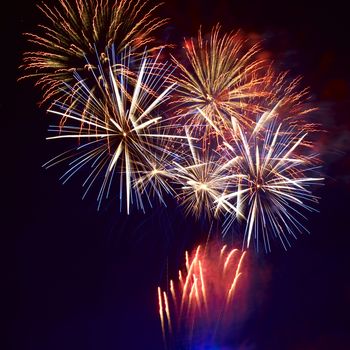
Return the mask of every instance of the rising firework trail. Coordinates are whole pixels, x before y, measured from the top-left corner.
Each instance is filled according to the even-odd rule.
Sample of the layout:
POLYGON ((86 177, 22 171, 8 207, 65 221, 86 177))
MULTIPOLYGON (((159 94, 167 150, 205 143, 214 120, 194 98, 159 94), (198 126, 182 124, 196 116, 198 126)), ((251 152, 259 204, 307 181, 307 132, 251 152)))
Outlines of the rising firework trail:
POLYGON ((163 337, 171 349, 186 348, 200 344, 215 345, 220 341, 220 337, 226 332, 234 318, 234 302, 240 280, 243 278, 246 253, 235 249, 229 250, 228 246, 219 247, 211 243, 207 247, 199 246, 191 256, 186 251, 185 258, 185 270, 179 270, 178 280, 171 281, 166 291, 162 291, 159 286, 158 291, 159 314, 163 337))
POLYGON ((23 78, 36 78, 37 84, 44 90, 44 100, 51 100, 60 95, 63 82, 73 84, 73 72, 77 71, 84 78, 87 71, 85 57, 87 57, 91 65, 96 66, 95 54, 96 48, 99 55, 104 53, 105 49, 113 45, 117 53, 121 53, 126 47, 131 47, 134 52, 142 53, 146 47, 151 51, 156 49, 155 43, 154 32, 168 21, 154 16, 157 6, 149 6, 149 1, 131 0, 78 0, 74 1, 58 0, 58 6, 50 6, 43 2, 38 6, 47 23, 39 25, 39 33, 29 33, 25 34, 35 50, 25 53, 23 66, 24 72, 23 78))
MULTIPOLYGON (((146 185, 144 177, 150 171, 150 167, 169 155, 172 151, 164 147, 164 140, 175 143, 185 137, 169 132, 172 126, 168 119, 159 114, 159 108, 168 98, 175 85, 169 82, 170 66, 144 57, 137 66, 133 61, 133 67, 137 67, 136 72, 131 68, 130 55, 120 55, 120 62, 116 64, 116 58, 112 53, 109 58, 109 68, 106 73, 100 64, 97 76, 92 70, 98 89, 91 90, 80 77, 76 76, 77 82, 72 86, 68 86, 70 93, 75 96, 76 102, 73 106, 57 101, 49 113, 58 116, 61 120, 59 124, 50 128, 51 132, 58 134, 47 139, 72 139, 78 144, 69 151, 64 153, 48 162, 45 166, 50 167, 63 161, 69 161, 69 168, 62 177, 65 182, 83 168, 88 171, 88 175, 83 184, 86 189, 84 196, 95 182, 101 182, 97 199, 99 207, 104 197, 108 197, 114 184, 119 183, 119 194, 121 206, 124 198, 126 202, 126 212, 130 212, 131 205, 135 204, 144 211, 142 193, 149 198, 145 190, 146 185)), ((166 187, 159 172, 156 176, 147 179, 158 196, 162 196, 162 188, 166 187)), ((159 201, 164 202, 161 197, 159 201)))

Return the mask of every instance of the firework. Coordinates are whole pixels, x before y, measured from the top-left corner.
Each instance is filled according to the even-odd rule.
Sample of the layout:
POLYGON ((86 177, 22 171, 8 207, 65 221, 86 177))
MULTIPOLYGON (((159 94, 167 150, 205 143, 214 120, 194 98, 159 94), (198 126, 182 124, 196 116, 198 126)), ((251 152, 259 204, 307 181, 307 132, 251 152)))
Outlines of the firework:
POLYGON ((285 249, 290 246, 289 237, 296 238, 296 234, 307 230, 301 222, 305 218, 303 211, 316 211, 313 207, 318 201, 317 197, 313 195, 311 191, 312 187, 322 182, 323 178, 318 176, 318 163, 316 155, 305 151, 307 133, 296 130, 291 126, 284 128, 282 124, 276 124, 276 120, 263 115, 262 119, 250 133, 244 133, 239 125, 235 124, 235 135, 230 143, 224 141, 227 151, 228 158, 241 159, 236 163, 236 172, 240 174, 236 179, 235 190, 228 194, 224 194, 219 200, 225 203, 225 208, 230 207, 225 229, 225 234, 235 220, 241 221, 245 226, 244 246, 249 247, 254 242, 258 248, 260 239, 266 251, 270 251, 270 237, 277 237, 285 249))
POLYGON ((74 1, 58 0, 58 7, 50 7, 44 3, 38 6, 48 23, 44 25, 39 25, 40 34, 26 33, 27 38, 37 50, 25 53, 23 67, 25 71, 24 78, 31 77, 37 79, 37 85, 41 86, 44 91, 44 101, 58 96, 63 82, 72 83, 72 71, 77 71, 82 75, 86 70, 87 64, 86 59, 92 64, 96 62, 96 49, 98 56, 113 45, 119 54, 127 47, 132 47, 133 51, 143 50, 147 44, 151 51, 155 40, 153 36, 154 31, 165 24, 166 20, 155 17, 154 12, 158 6, 149 8, 148 1, 132 0, 78 0, 74 1))
POLYGON ((227 246, 220 248, 212 243, 206 247, 198 246, 191 258, 186 251, 186 267, 185 272, 179 271, 178 281, 171 280, 167 292, 163 292, 159 286, 158 291, 159 313, 164 340, 173 337, 177 343, 183 341, 189 343, 204 342, 209 343, 218 341, 219 334, 231 323, 234 315, 233 303, 242 274, 246 254, 236 249, 229 250, 227 246))
POLYGON ((198 220, 201 215, 208 218, 217 217, 222 210, 225 209, 226 201, 220 202, 219 199, 222 198, 223 193, 228 190, 232 181, 237 175, 229 172, 238 158, 234 158, 227 162, 223 162, 223 158, 216 152, 208 148, 203 149, 195 146, 187 128, 186 130, 188 142, 189 154, 178 161, 174 161, 174 166, 172 170, 174 179, 176 183, 180 184, 180 188, 177 197, 185 208, 186 214, 193 214, 198 220))
POLYGON ((176 107, 175 113, 184 120, 184 122, 192 127, 200 128, 203 124, 202 116, 198 112, 198 108, 214 123, 220 128, 225 128, 232 117, 245 125, 251 125, 252 121, 241 111, 252 111, 259 110, 259 105, 253 102, 253 99, 266 94, 258 88, 265 79, 262 69, 264 65, 263 61, 256 58, 260 50, 259 44, 250 45, 240 32, 224 34, 220 34, 220 25, 212 29, 209 39, 204 39, 200 29, 197 39, 185 40, 184 48, 187 60, 183 63, 174 58, 173 59, 179 70, 179 76, 174 78, 178 86, 173 102, 176 107))
POLYGON ((145 194, 148 199, 149 204, 152 206, 152 200, 155 196, 164 206, 167 206, 163 196, 168 195, 175 196, 175 191, 172 185, 173 181, 173 170, 172 162, 181 155, 177 143, 175 146, 173 140, 162 139, 158 141, 157 145, 154 146, 153 156, 145 159, 144 167, 134 184, 140 191, 141 194, 145 194))
MULTIPOLYGON (((313 120, 318 108, 315 107, 311 101, 311 97, 308 88, 301 88, 301 77, 293 79, 290 78, 288 72, 278 73, 274 71, 272 65, 267 70, 263 84, 260 85, 259 89, 267 92, 264 98, 259 100, 262 109, 269 118, 273 117, 282 121, 284 126, 292 126, 294 130, 307 131, 309 135, 320 130, 320 125, 314 122, 313 120), (270 113, 272 109, 274 113, 270 113)), ((260 118, 256 123, 258 127, 263 124, 260 118)), ((265 118, 264 122, 266 122, 268 118, 265 118)), ((312 143, 308 144, 312 147, 312 143)))
MULTIPOLYGON (((169 154, 169 150, 162 147, 164 139, 175 143, 183 137, 169 132, 170 127, 167 119, 157 112, 158 107, 168 99, 170 93, 174 87, 174 83, 169 83, 170 66, 144 57, 140 62, 135 74, 130 68, 130 55, 122 55, 117 65, 115 58, 112 54, 109 58, 109 70, 106 75, 100 66, 98 77, 92 70, 98 89, 91 90, 80 77, 76 76, 77 81, 73 87, 68 86, 78 101, 73 106, 59 101, 48 111, 66 121, 63 125, 53 126, 50 130, 59 134, 47 139, 73 139, 78 145, 47 163, 46 168, 69 159, 69 168, 62 177, 65 182, 83 168, 89 169, 89 174, 83 184, 86 189, 84 196, 95 182, 102 181, 97 199, 100 206, 103 197, 108 197, 115 177, 119 177, 119 194, 121 205, 124 195, 126 199, 126 209, 129 214, 132 202, 144 210, 141 196, 146 186, 144 175, 150 172, 150 166, 157 164, 169 154)), ((160 186, 167 187, 160 179, 160 172, 158 175, 147 179, 156 190, 158 196, 163 195, 160 186)))

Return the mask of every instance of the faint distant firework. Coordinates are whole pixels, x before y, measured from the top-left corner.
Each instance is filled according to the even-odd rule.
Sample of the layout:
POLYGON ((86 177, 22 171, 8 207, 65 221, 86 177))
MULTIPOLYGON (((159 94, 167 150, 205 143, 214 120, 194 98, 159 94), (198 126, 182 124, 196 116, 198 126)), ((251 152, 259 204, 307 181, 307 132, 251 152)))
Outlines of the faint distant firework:
POLYGON ((145 189, 151 189, 163 204, 163 190, 170 191, 167 182, 166 159, 170 157, 177 142, 186 137, 171 132, 173 125, 169 122, 168 117, 161 114, 159 108, 168 98, 175 85, 168 80, 172 70, 170 66, 145 57, 141 60, 130 62, 130 55, 121 55, 117 64, 115 55, 107 50, 108 68, 106 73, 101 64, 96 72, 91 70, 97 88, 90 89, 80 76, 76 74, 76 81, 73 86, 67 85, 68 93, 74 95, 75 100, 74 104, 57 101, 48 112, 61 118, 57 126, 51 126, 50 131, 58 134, 47 139, 71 139, 75 140, 73 148, 48 162, 45 166, 50 167, 63 161, 68 162, 69 167, 62 177, 65 182, 84 168, 88 175, 83 183, 85 190, 84 197, 94 183, 100 183, 97 199, 99 208, 104 197, 108 198, 116 183, 119 189, 115 195, 120 198, 120 207, 125 197, 127 214, 133 204, 145 211, 142 198, 145 195, 149 201, 152 196, 145 189), (173 143, 172 148, 166 145, 173 143))
POLYGON ((43 2, 38 7, 44 16, 46 23, 38 26, 38 33, 26 33, 29 42, 33 44, 33 50, 25 53, 23 67, 24 71, 23 78, 34 78, 37 85, 41 87, 44 92, 43 101, 52 100, 61 94, 62 83, 73 84, 73 72, 78 72, 82 77, 88 70, 87 59, 90 65, 97 66, 99 56, 104 53, 106 48, 113 45, 117 53, 121 53, 127 47, 131 47, 134 52, 143 53, 146 47, 150 51, 157 49, 154 36, 154 32, 168 21, 155 16, 155 12, 159 5, 149 7, 149 1, 131 0, 57 0, 57 6, 50 6, 43 2))
POLYGON ((240 282, 244 275, 244 267, 247 253, 236 249, 229 250, 226 245, 221 247, 211 243, 207 246, 199 246, 191 256, 186 252, 185 256, 186 260, 184 270, 179 270, 178 280, 171 280, 165 292, 158 286, 159 314, 163 338, 169 349, 187 349, 200 344, 214 345, 220 342, 222 336, 229 330, 235 316, 234 303, 240 282))
POLYGON ((261 243, 266 251, 271 251, 271 238, 278 238, 285 249, 290 245, 290 237, 297 238, 297 233, 308 232, 303 223, 306 218, 303 211, 315 211, 314 205, 318 203, 318 198, 312 192, 315 186, 321 184, 323 180, 319 175, 319 162, 316 154, 310 152, 307 137, 308 133, 291 126, 285 127, 275 119, 264 114, 253 130, 244 132, 240 126, 236 123, 230 142, 224 141, 227 160, 240 158, 235 163, 236 167, 235 171, 240 175, 236 180, 233 192, 224 194, 220 199, 220 203, 226 204, 225 208, 229 207, 224 233, 227 233, 233 222, 238 221, 245 227, 244 240, 244 246, 248 248, 254 243, 257 249, 261 243))

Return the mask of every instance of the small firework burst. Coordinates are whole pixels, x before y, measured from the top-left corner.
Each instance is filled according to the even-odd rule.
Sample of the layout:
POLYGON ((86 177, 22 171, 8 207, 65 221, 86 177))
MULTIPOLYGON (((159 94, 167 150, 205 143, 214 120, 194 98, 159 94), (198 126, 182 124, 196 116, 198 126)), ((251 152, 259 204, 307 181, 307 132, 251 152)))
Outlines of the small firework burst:
POLYGON ((188 140, 188 146, 190 150, 190 155, 183 157, 178 161, 174 161, 173 176, 176 183, 180 184, 179 192, 177 196, 180 202, 185 208, 186 214, 192 214, 198 219, 202 216, 210 219, 219 215, 226 205, 226 202, 219 202, 219 200, 228 189, 233 179, 238 175, 230 173, 230 171, 237 159, 233 158, 228 162, 223 162, 223 158, 217 153, 209 148, 199 148, 194 145, 187 129, 186 129, 188 140))
MULTIPOLYGON (((102 182, 98 196, 99 207, 103 198, 109 195, 115 176, 119 177, 119 193, 121 204, 124 195, 126 199, 126 209, 128 214, 133 202, 144 211, 141 193, 146 187, 136 185, 144 182, 144 176, 153 164, 159 164, 160 160, 165 158, 169 151, 161 146, 165 139, 175 143, 183 137, 169 132, 171 127, 167 119, 157 112, 158 107, 168 99, 170 93, 174 87, 174 83, 169 83, 170 66, 144 57, 140 62, 135 74, 129 67, 129 55, 121 56, 119 64, 115 63, 115 56, 107 58, 111 61, 106 75, 101 67, 99 77, 92 70, 98 89, 91 90, 80 77, 76 76, 77 81, 73 87, 68 86, 76 100, 74 106, 58 101, 49 112, 64 119, 66 123, 51 127, 52 132, 58 132, 58 136, 48 137, 48 139, 73 139, 79 142, 71 151, 53 159, 45 165, 48 167, 70 158, 69 168, 62 178, 66 181, 83 168, 91 170, 83 184, 86 188, 85 194, 99 178, 102 182)), ((167 188, 164 182, 158 177, 147 178, 156 190, 157 195, 161 197, 162 193, 160 186, 167 188)))
POLYGON ((113 45, 117 53, 121 53, 126 47, 131 47, 135 51, 143 51, 146 45, 152 50, 157 48, 153 45, 155 41, 153 35, 156 29, 164 25, 167 21, 154 16, 157 6, 149 8, 148 1, 132 0, 79 0, 75 1, 59 0, 57 7, 51 7, 44 3, 38 6, 45 17, 48 24, 38 26, 42 34, 25 33, 28 39, 38 50, 24 53, 24 78, 31 77, 37 79, 37 83, 44 91, 44 101, 58 96, 63 82, 71 84, 73 80, 73 71, 77 71, 81 75, 87 71, 86 57, 91 64, 96 62, 95 52, 101 54, 113 45))
POLYGON ((172 185, 173 181, 172 162, 179 157, 179 146, 175 147, 173 140, 164 139, 159 141, 159 144, 154 146, 153 156, 145 159, 144 165, 144 169, 140 172, 138 177, 134 184, 135 187, 139 189, 141 194, 147 196, 150 205, 152 206, 152 198, 156 197, 165 207, 167 205, 164 199, 165 195, 175 196, 175 191, 172 185))
POLYGON ((179 270, 178 281, 171 280, 166 292, 158 288, 159 314, 164 341, 171 344, 175 342, 177 346, 194 345, 205 343, 213 345, 218 342, 220 337, 224 337, 234 318, 234 301, 241 278, 242 279, 246 257, 246 252, 242 252, 237 249, 229 250, 227 246, 220 247, 212 242, 206 247, 199 246, 190 257, 187 251, 185 255, 186 261, 185 271, 179 270))
POLYGON ((316 155, 305 151, 308 150, 306 140, 307 132, 299 131, 290 126, 286 128, 272 120, 268 123, 258 127, 249 133, 244 133, 239 125, 236 125, 235 137, 232 138, 232 143, 224 142, 227 148, 228 159, 232 157, 241 159, 236 163, 236 172, 240 174, 236 179, 235 190, 229 194, 225 194, 219 199, 226 204, 225 208, 230 207, 229 214, 226 221, 225 234, 236 219, 241 219, 245 226, 244 246, 249 247, 254 242, 257 248, 261 239, 266 252, 271 250, 270 241, 272 236, 277 237, 285 249, 290 246, 289 237, 296 238, 296 234, 307 230, 301 222, 305 217, 303 211, 315 211, 313 205, 318 202, 318 198, 312 194, 311 189, 316 185, 321 183, 323 179, 318 174, 318 163, 316 155), (229 201, 234 203, 231 208, 229 201))
POLYGON ((200 128, 203 124, 202 116, 197 112, 199 108, 219 128, 225 128, 227 123, 233 118, 246 125, 251 125, 252 121, 246 118, 242 111, 247 110, 252 111, 259 110, 259 105, 251 101, 265 93, 258 88, 266 78, 262 73, 264 62, 256 58, 260 49, 258 44, 250 45, 240 32, 224 34, 220 34, 220 25, 212 29, 209 39, 204 39, 200 29, 197 39, 185 40, 184 49, 186 54, 187 62, 181 62, 173 57, 173 59, 179 70, 179 76, 174 78, 178 86, 173 102, 176 107, 176 112, 186 123, 192 127, 200 128))

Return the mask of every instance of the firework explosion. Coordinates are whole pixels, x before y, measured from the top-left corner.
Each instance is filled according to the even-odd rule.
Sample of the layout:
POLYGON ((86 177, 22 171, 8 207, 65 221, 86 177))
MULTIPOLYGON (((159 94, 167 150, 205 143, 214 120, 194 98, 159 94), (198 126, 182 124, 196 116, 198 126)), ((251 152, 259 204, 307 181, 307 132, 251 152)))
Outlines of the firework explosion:
POLYGON ((201 109, 206 116, 221 129, 226 127, 227 122, 234 118, 246 125, 251 125, 252 121, 241 112, 259 110, 259 105, 251 101, 255 98, 265 95, 265 92, 258 88, 266 78, 262 73, 264 66, 264 62, 256 58, 260 50, 259 44, 250 45, 240 32, 224 34, 220 34, 220 25, 212 29, 209 39, 203 38, 201 30, 199 30, 197 39, 185 40, 184 46, 187 62, 182 62, 173 57, 173 59, 179 70, 179 74, 174 78, 178 85, 178 89, 174 95, 174 103, 176 112, 186 125, 198 128, 204 124, 198 109, 201 109))
POLYGON ((168 292, 162 291, 159 286, 158 291, 159 314, 164 340, 169 339, 170 343, 175 342, 177 346, 188 344, 195 345, 199 343, 216 344, 221 336, 220 332, 230 326, 234 315, 233 306, 239 283, 242 278, 246 253, 235 249, 229 250, 226 245, 220 248, 216 245, 212 244, 206 247, 198 246, 191 258, 187 251, 185 255, 186 261, 185 272, 179 270, 178 282, 171 280, 168 288, 168 292))
MULTIPOLYGON (((273 66, 270 66, 267 71, 263 82, 258 88, 266 92, 264 98, 259 100, 260 108, 264 111, 267 116, 279 115, 281 120, 285 126, 292 126, 294 130, 303 131, 303 132, 307 131, 309 135, 321 131, 320 124, 312 120, 318 109, 311 103, 311 98, 309 90, 301 87, 301 77, 293 79, 290 78, 288 72, 278 73, 274 71, 273 66), (272 110, 274 114, 270 114, 272 110)), ((257 123, 258 127, 263 124, 261 118, 258 121, 254 120, 254 124, 257 123)), ((309 141, 310 149, 314 145, 309 141)), ((245 113, 250 113, 249 111, 245 111, 245 113)))
MULTIPOLYGON (((49 112, 59 116, 66 123, 51 127, 51 131, 59 133, 47 139, 76 139, 80 144, 72 149, 70 154, 66 152, 50 161, 46 166, 48 167, 70 158, 69 169, 61 178, 66 181, 83 167, 91 169, 83 185, 87 187, 84 195, 99 177, 102 181, 97 199, 100 206, 103 196, 108 197, 115 175, 119 175, 119 196, 122 204, 123 191, 125 192, 127 213, 131 212, 130 207, 133 202, 140 208, 144 210, 141 194, 146 192, 142 190, 150 181, 158 196, 162 195, 162 188, 169 189, 162 179, 163 170, 153 167, 172 152, 164 146, 164 139, 171 140, 175 142, 183 137, 168 132, 171 128, 167 119, 157 112, 157 108, 167 100, 169 94, 174 87, 174 83, 169 83, 170 66, 143 57, 135 74, 130 68, 130 55, 122 55, 119 64, 114 63, 116 58, 112 55, 109 59, 109 70, 106 76, 101 66, 99 70, 99 77, 92 71, 99 90, 91 90, 78 75, 74 87, 68 86, 77 101, 73 108, 68 104, 57 101, 54 107, 49 112), (155 176, 147 176, 151 172, 155 176)), ((161 202, 165 201, 160 197, 161 202)))
POLYGON ((175 182, 181 185, 177 196, 180 202, 185 208, 185 214, 192 214, 198 219, 201 217, 212 219, 213 217, 217 218, 224 209, 229 210, 225 202, 219 201, 222 196, 229 188, 235 178, 240 175, 230 173, 232 172, 228 171, 239 158, 234 158, 224 162, 217 153, 208 148, 195 147, 189 135, 189 131, 186 130, 190 152, 190 156, 183 157, 181 162, 174 162, 174 166, 172 172, 175 182))
POLYGON ((113 45, 117 53, 121 53, 127 47, 132 47, 133 51, 143 51, 147 45, 150 51, 155 50, 153 33, 168 21, 154 16, 157 6, 149 8, 148 1, 130 0, 78 0, 74 1, 58 0, 58 6, 50 7, 44 3, 38 6, 47 21, 46 25, 39 25, 41 34, 26 33, 28 41, 32 43, 38 50, 25 53, 23 67, 25 71, 24 78, 31 77, 37 79, 37 84, 44 90, 44 101, 58 96, 63 82, 71 84, 74 80, 73 72, 77 71, 80 75, 87 70, 87 58, 90 65, 96 62, 96 50, 99 55, 113 45))
MULTIPOLYGON (((319 176, 319 162, 312 136, 321 128, 311 117, 317 108, 311 105, 309 91, 300 87, 300 78, 290 79, 286 72, 275 71, 274 63, 264 58, 263 46, 240 32, 223 33, 217 24, 206 37, 200 28, 197 37, 184 41, 182 58, 171 55, 172 65, 161 61, 162 51, 153 34, 168 21, 154 16, 158 5, 150 6, 148 0, 59 0, 56 8, 42 3, 39 8, 49 24, 39 26, 41 34, 26 33, 27 38, 37 50, 25 53, 23 62, 24 78, 33 77, 44 92, 42 100, 50 102, 49 113, 59 119, 49 130, 55 135, 47 138, 73 142, 72 148, 45 163, 46 169, 61 163, 68 163, 68 168, 61 178, 64 183, 78 173, 84 173, 84 198, 94 185, 98 188, 97 207, 113 193, 128 215, 133 206, 145 212, 145 203, 152 206, 155 201, 167 206, 167 197, 174 197, 187 213, 212 224, 215 219, 223 226, 222 234, 243 235, 243 249, 254 247, 270 253, 273 239, 279 241, 286 250, 290 245, 290 239, 308 231, 304 224, 306 212, 314 211, 319 198, 310 191, 324 179, 319 176)), ((179 271, 178 281, 171 280, 165 291, 158 287, 159 314, 165 348, 199 348, 221 344, 236 315, 236 303, 240 293, 246 253, 208 242, 206 246, 199 246, 192 255, 186 253, 185 269, 179 271)))
POLYGON ((238 226, 232 224, 238 221, 245 226, 244 246, 248 247, 262 239, 265 250, 270 251, 270 236, 277 236, 285 248, 289 245, 288 236, 296 237, 296 233, 304 231, 302 209, 312 211, 317 199, 309 189, 323 179, 309 175, 318 169, 312 141, 304 135, 319 129, 315 123, 307 122, 308 116, 316 109, 308 103, 308 91, 299 88, 299 79, 289 80, 286 73, 275 73, 272 63, 263 58, 261 46, 240 32, 222 33, 220 26, 215 26, 207 37, 199 30, 197 39, 184 40, 184 61, 172 56, 176 70, 159 60, 159 53, 153 61, 145 57, 155 40, 151 34, 166 21, 152 17, 157 7, 149 8, 147 2, 142 4, 138 1, 79 0, 70 4, 65 0, 58 0, 59 7, 50 8, 44 4, 39 7, 50 22, 51 26, 41 26, 45 31, 43 36, 27 34, 40 50, 25 54, 24 66, 30 76, 38 77, 38 84, 45 88, 44 99, 59 96, 48 111, 60 118, 58 125, 50 128, 56 135, 47 139, 75 139, 79 144, 47 163, 47 167, 68 160, 69 168, 62 176, 64 183, 83 168, 90 169, 83 184, 85 188, 84 197, 94 183, 101 182, 97 199, 99 208, 103 198, 109 197, 115 183, 119 183, 118 195, 121 207, 125 197, 127 214, 133 204, 145 212, 144 200, 152 206, 155 198, 166 206, 165 196, 174 196, 185 209, 185 213, 194 215, 198 219, 221 220, 221 213, 226 213, 223 234, 238 226), (167 114, 159 114, 159 107, 168 100, 172 102, 167 114), (146 44, 150 47, 141 57, 139 52, 146 44))
POLYGON ((273 236, 278 238, 285 249, 290 246, 289 237, 297 238, 296 234, 307 230, 302 223, 305 218, 303 211, 314 211, 313 205, 318 202, 318 198, 312 194, 310 188, 320 183, 323 179, 318 176, 317 155, 313 154, 305 154, 307 132, 296 131, 293 127, 284 128, 282 124, 277 124, 274 119, 266 124, 266 120, 262 120, 263 126, 258 122, 254 130, 248 136, 237 124, 233 143, 226 143, 228 159, 240 159, 235 162, 237 172, 242 175, 236 178, 235 191, 221 196, 220 201, 225 203, 225 208, 230 208, 224 232, 226 232, 235 220, 241 220, 245 225, 244 246, 249 247, 253 240, 257 249, 261 239, 266 252, 271 250, 270 238, 273 236), (232 206, 227 202, 231 201, 235 202, 232 206))

